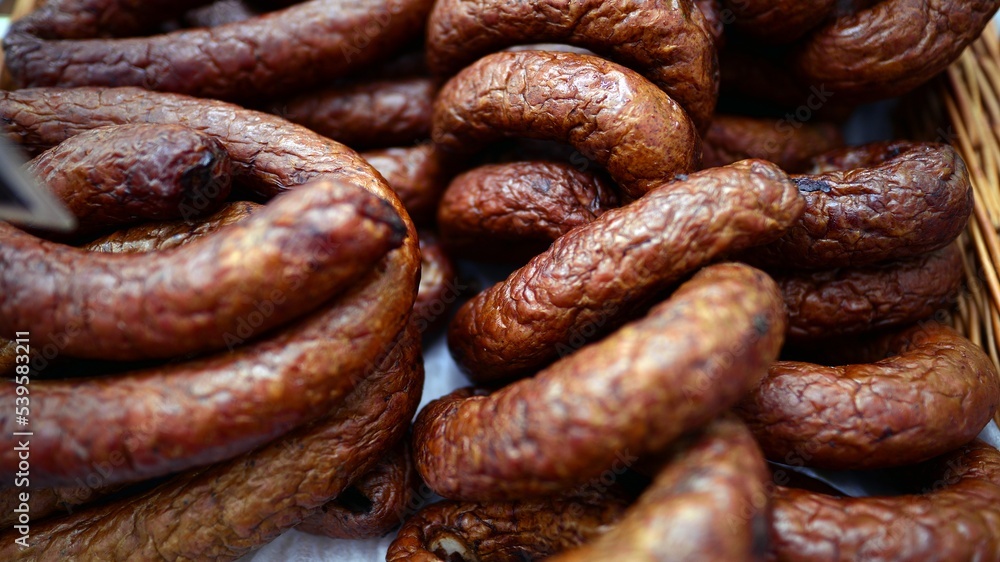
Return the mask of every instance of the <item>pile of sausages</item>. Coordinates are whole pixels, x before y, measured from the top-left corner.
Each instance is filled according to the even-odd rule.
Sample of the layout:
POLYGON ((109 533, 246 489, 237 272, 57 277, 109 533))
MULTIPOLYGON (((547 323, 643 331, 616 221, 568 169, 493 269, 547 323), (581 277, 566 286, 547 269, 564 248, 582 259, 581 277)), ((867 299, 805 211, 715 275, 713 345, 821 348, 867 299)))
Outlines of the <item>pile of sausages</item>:
POLYGON ((1000 374, 983 351, 945 324, 964 282, 961 235, 974 207, 966 164, 948 144, 899 140, 847 147, 833 118, 863 102, 908 93, 944 69, 988 24, 1000 1, 883 0, 876 2, 651 1, 311 0, 276 6, 252 0, 183 1, 51 0, 13 25, 4 42, 7 89, 0 91, 0 130, 31 158, 25 168, 70 208, 79 225, 71 234, 0 223, 0 370, 10 380, 0 388, 0 462, 6 475, 24 470, 14 406, 22 386, 30 390, 30 471, 0 488, 0 558, 7 560, 234 560, 291 529, 348 540, 396 534, 386 560, 969 560, 1000 560, 1000 452, 976 438, 1000 406, 1000 374), (905 481, 900 496, 848 497, 795 474, 797 468, 891 470, 905 481), (457 365, 473 384, 432 401, 417 413, 424 382, 422 341, 443 332, 457 365), (473 295, 467 271, 483 266, 510 274, 473 295), (809 119, 780 117, 806 103, 809 119), (30 529, 14 511, 29 503, 30 529), (30 351, 14 339, 30 332, 30 351))

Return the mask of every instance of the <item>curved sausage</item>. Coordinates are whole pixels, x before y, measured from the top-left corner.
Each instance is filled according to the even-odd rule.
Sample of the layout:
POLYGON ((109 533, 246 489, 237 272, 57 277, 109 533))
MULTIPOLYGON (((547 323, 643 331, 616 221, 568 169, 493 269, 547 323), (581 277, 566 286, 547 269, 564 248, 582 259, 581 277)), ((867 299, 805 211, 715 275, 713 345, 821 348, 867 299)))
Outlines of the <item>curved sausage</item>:
POLYGON ((343 403, 319 423, 304 427, 253 452, 202 470, 189 471, 142 495, 106 505, 94 506, 71 516, 32 524, 30 547, 21 551, 10 532, 0 536, 0 559, 9 560, 57 561, 86 558, 111 561, 134 560, 234 560, 298 524, 368 471, 405 435, 409 422, 419 402, 423 381, 419 334, 410 328, 391 352, 372 366, 373 374, 359 383, 343 403))
POLYGON ((405 510, 412 500, 417 477, 409 450, 409 441, 404 439, 368 472, 355 481, 335 498, 307 517, 297 526, 297 530, 311 534, 335 538, 356 539, 382 537, 400 524, 405 510))
MULTIPOLYGON (((120 39, 93 39, 97 34, 73 32, 63 36, 59 31, 70 13, 80 20, 93 19, 100 21, 106 13, 143 11, 145 3, 131 3, 118 0, 54 0, 13 24, 3 42, 7 68, 19 87, 137 86, 153 90, 175 92, 210 98, 244 100, 290 93, 358 70, 387 57, 421 33, 431 8, 432 0, 311 0, 245 21, 209 28, 188 29, 157 36, 120 39)), ((102 32, 101 25, 89 31, 102 32)), ((72 30, 78 24, 64 25, 72 30)))
POLYGON ((693 1, 579 0, 535 2, 511 5, 500 0, 441 0, 436 3, 428 21, 427 42, 428 65, 435 74, 448 76, 483 56, 513 45, 528 43, 566 43, 583 47, 644 75, 680 104, 699 128, 706 126, 714 110, 718 89, 718 67, 713 36, 707 20, 693 1))
POLYGON ((1000 403, 1000 377, 985 352, 949 328, 935 323, 924 323, 884 337, 873 346, 887 349, 888 357, 873 356, 874 362, 831 367, 802 362, 782 361, 773 365, 762 383, 742 401, 737 411, 750 426, 769 459, 780 461, 798 455, 814 467, 845 469, 877 468, 918 463, 972 441, 991 419, 1000 403))
POLYGON ((775 283, 763 273, 741 263, 708 266, 679 288, 670 299, 654 307, 645 318, 627 325, 603 340, 577 351, 529 379, 518 381, 486 397, 465 388, 430 403, 416 418, 413 438, 416 467, 430 488, 445 498, 477 501, 524 498, 536 494, 560 492, 584 483, 622 457, 641 456, 666 446, 684 432, 699 428, 736 403, 760 378, 776 358, 782 344, 785 325, 783 305, 775 283))
POLYGON ((959 2, 948 0, 885 0, 850 15, 843 16, 814 31, 794 53, 792 65, 803 80, 811 84, 822 84, 837 96, 863 101, 899 96, 924 83, 944 69, 961 54, 963 50, 979 36, 1000 6, 998 0, 974 0, 959 2))
MULTIPOLYGON (((254 448, 323 413, 344 396, 351 379, 363 376, 375 355, 407 321, 415 297, 420 260, 415 231, 394 193, 356 153, 333 141, 281 119, 219 102, 129 88, 104 90, 87 88, 71 90, 23 90, 0 93, 0 127, 27 148, 44 149, 84 130, 103 125, 136 122, 181 123, 218 138, 230 154, 240 181, 270 195, 312 179, 328 178, 351 183, 389 202, 407 226, 408 234, 401 248, 390 252, 377 267, 332 306, 272 338, 229 354, 186 364, 177 364, 114 380, 49 381, 32 386, 33 426, 32 471, 40 486, 44 475, 54 486, 90 472, 94 463, 110 462, 115 453, 128 456, 128 466, 116 466, 111 478, 123 481, 141 479, 223 459, 254 448), (349 344, 352 353, 342 353, 349 344), (79 419, 94 420, 85 425, 79 419)), ((4 450, 13 452, 13 418, 0 415, 4 450)), ((9 455, 0 456, 0 465, 7 471, 17 461, 9 455)), ((13 391, 9 385, 0 387, 0 394, 13 391)))
POLYGON ((354 186, 319 180, 280 198, 249 220, 185 247, 149 254, 97 254, 41 240, 9 226, 0 225, 4 242, 0 247, 0 333, 10 334, 23 329, 42 341, 59 339, 60 351, 74 357, 126 360, 175 357, 230 347, 245 324, 257 335, 297 318, 351 285, 374 266, 388 251, 401 245, 407 227, 387 203, 354 186))
POLYGON ((582 226, 555 241, 550 248, 507 278, 463 305, 449 327, 448 346, 458 365, 476 382, 494 381, 532 374, 559 356, 565 356, 650 304, 650 300, 692 271, 721 257, 723 253, 776 239, 801 214, 802 198, 784 173, 770 162, 748 160, 731 166, 699 172, 655 190, 627 206, 607 212, 589 225, 582 226))
POLYGON ((782 562, 850 562, 861 560, 876 562, 923 562, 929 560, 968 561, 1000 559, 1000 518, 996 510, 1000 497, 1000 453, 990 445, 976 441, 923 467, 928 474, 925 481, 934 483, 920 494, 886 497, 841 498, 814 492, 778 487, 773 496, 772 559, 782 562))
POLYGON ((838 0, 783 0, 776 2, 772 0, 723 0, 726 9, 732 12, 732 23, 735 28, 757 41, 769 43, 791 43, 799 39, 824 21, 834 10, 838 0))
POLYGON ((769 514, 769 503, 766 490, 770 474, 759 448, 745 426, 733 418, 721 418, 678 448, 675 456, 660 472, 651 485, 613 528, 582 547, 548 559, 552 562, 608 561, 617 559, 638 562, 669 560, 679 562, 723 561, 752 562, 758 559, 766 540, 765 530, 769 514))
POLYGON ((481 166, 457 176, 448 187, 438 207, 437 222, 443 241, 451 251, 475 259, 497 255, 534 255, 541 252, 553 241, 577 226, 590 223, 609 209, 618 207, 620 203, 612 185, 599 175, 582 171, 566 163, 543 161, 526 161, 481 166))
POLYGON ((365 152, 360 155, 382 175, 399 198, 415 223, 424 225, 433 221, 440 200, 453 173, 451 167, 438 149, 431 143, 408 147, 394 148, 365 152))
POLYGON ((787 172, 806 172, 813 157, 844 146, 844 141, 837 127, 830 123, 806 123, 795 129, 786 120, 762 119, 730 115, 716 115, 704 136, 702 167, 708 168, 726 165, 747 158, 759 158, 773 162, 787 172))
POLYGON ((834 337, 857 334, 906 325, 932 316, 936 311, 947 308, 954 303, 964 280, 961 250, 955 243, 942 249, 920 256, 865 267, 815 271, 779 273, 773 274, 781 289, 789 315, 788 339, 793 341, 818 342, 834 337))
POLYGON ((144 220, 163 220, 182 217, 192 218, 213 210, 229 195, 231 186, 231 163, 228 155, 217 140, 207 135, 182 126, 137 124, 97 128, 70 138, 27 163, 26 171, 49 189, 77 219, 77 233, 86 234, 144 220))
POLYGON ((566 497, 484 503, 438 502, 422 509, 405 523, 388 549, 386 562, 444 562, 456 558, 486 562, 501 562, 542 559, 565 549, 574 547, 606 531, 625 511, 628 502, 614 495, 590 492, 566 497))
POLYGON ((817 174, 792 176, 806 200, 805 212, 795 225, 775 243, 750 250, 740 257, 755 265, 779 268, 828 269, 838 267, 867 265, 888 260, 924 254, 948 245, 963 231, 972 212, 973 195, 966 166, 960 155, 948 144, 894 142, 847 148, 825 157, 818 157, 817 174), (850 164, 857 162, 859 167, 835 168, 837 163, 850 164))
POLYGON ((486 143, 508 136, 520 136, 568 142, 584 156, 605 167, 626 193, 635 199, 678 174, 693 171, 700 158, 700 139, 688 116, 673 99, 633 71, 600 58, 581 54, 540 51, 498 52, 482 58, 446 83, 435 102, 432 135, 434 142, 451 151, 467 153, 486 143))
POLYGON ((276 114, 356 149, 390 147, 407 145, 430 137, 433 104, 438 88, 436 81, 425 77, 408 77, 360 82, 308 92, 275 104, 271 109, 276 114))

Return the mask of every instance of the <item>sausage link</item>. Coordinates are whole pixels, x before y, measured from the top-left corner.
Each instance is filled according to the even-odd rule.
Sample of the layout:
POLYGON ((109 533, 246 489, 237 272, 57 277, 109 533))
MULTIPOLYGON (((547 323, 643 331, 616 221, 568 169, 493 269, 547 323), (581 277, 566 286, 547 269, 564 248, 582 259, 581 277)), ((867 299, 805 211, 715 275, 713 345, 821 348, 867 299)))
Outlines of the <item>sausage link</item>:
POLYGON ((451 75, 481 57, 513 45, 528 43, 566 43, 582 47, 613 60, 644 75, 680 104, 698 127, 707 126, 715 107, 718 90, 718 64, 713 36, 707 20, 692 0, 667 1, 605 0, 552 0, 511 5, 500 0, 441 0, 436 2, 428 23, 427 56, 430 69, 439 76, 451 75))
POLYGON ((618 559, 638 562, 667 560, 681 562, 721 561, 752 562, 759 559, 766 543, 765 530, 769 514, 769 504, 766 487, 770 474, 759 448, 745 425, 733 418, 718 419, 678 449, 676 455, 660 472, 652 484, 612 529, 581 548, 550 558, 551 562, 605 561, 618 559))
POLYGON ((776 119, 764 119, 727 115, 716 115, 704 137, 702 167, 708 168, 726 165, 747 158, 759 158, 773 162, 787 172, 805 172, 813 157, 845 145, 837 126, 829 123, 802 124, 800 128, 793 128, 776 119))
POLYGON ((231 163, 228 155, 217 140, 207 135, 181 126, 140 124, 105 127, 91 130, 66 140, 28 163, 26 170, 63 202, 77 219, 77 233, 86 234, 144 220, 163 220, 180 217, 189 218, 214 210, 229 194, 231 186, 231 163))
POLYGON ((903 326, 930 317, 937 311, 953 305, 964 280, 961 250, 955 243, 925 255, 865 267, 773 274, 781 289, 789 315, 789 341, 816 342, 839 336, 854 335, 881 329, 903 326))
POLYGON ((839 0, 783 0, 779 1, 769 0, 723 0, 726 9, 730 10, 733 16, 732 23, 735 28, 757 41, 769 43, 791 43, 801 38, 821 23, 833 12, 839 0))
POLYGON ((809 491, 777 487, 773 499, 772 550, 771 559, 780 562, 852 562, 862 560, 869 562, 983 561, 1000 559, 1000 514, 996 511, 1000 498, 1000 453, 990 445, 977 441, 933 462, 928 468, 930 485, 920 494, 886 497, 842 498, 809 491))
POLYGON ((806 200, 805 213, 789 231, 775 243, 750 250, 741 257, 756 265, 778 268, 826 269, 839 267, 868 265, 892 259, 921 255, 948 245, 963 231, 972 212, 973 195, 966 166, 960 155, 949 145, 929 143, 879 143, 836 151, 831 155, 818 157, 818 173, 792 176, 806 200), (839 163, 850 164, 854 162, 861 164, 856 168, 833 168, 839 163))
POLYGON ((438 225, 443 241, 452 252, 472 259, 500 255, 526 255, 530 257, 542 251, 553 241, 577 226, 590 223, 609 209, 619 207, 619 198, 611 185, 599 175, 579 170, 566 163, 542 161, 526 161, 481 166, 456 177, 445 192, 438 209, 438 225))
POLYGON ((831 367, 802 362, 782 361, 773 365, 762 382, 738 407, 738 413, 746 420, 769 458, 779 461, 796 456, 808 459, 810 466, 845 469, 878 468, 916 463, 944 453, 973 440, 993 416, 1000 402, 1000 377, 984 351, 946 326, 927 322, 887 336, 879 342, 891 355, 871 363, 831 367))
POLYGON ((840 97, 848 97, 855 101, 868 101, 902 95, 922 84, 947 67, 970 44, 979 36, 1000 6, 999 0, 975 0, 960 2, 948 0, 885 0, 852 14, 834 20, 813 32, 795 52, 792 65, 803 80, 811 84, 822 84, 840 97))
POLYGON ((520 136, 568 142, 584 156, 604 166, 627 194, 636 198, 677 174, 693 171, 700 161, 700 142, 698 134, 684 110, 671 98, 635 72, 606 60, 587 55, 541 51, 498 52, 482 58, 446 83, 435 102, 432 135, 434 142, 451 151, 469 153, 482 144, 508 136, 520 136))
POLYGON ((556 240, 549 249, 507 278, 463 305, 449 328, 448 345, 459 366, 475 381, 488 381, 530 375, 556 358, 613 329, 618 322, 650 304, 650 300, 687 274, 729 252, 776 239, 802 213, 802 197, 781 170, 769 162, 749 160, 726 167, 703 171, 655 190, 627 206, 616 209, 556 240))
POLYGON ((478 395, 465 388, 431 403, 420 412, 414 426, 414 450, 417 467, 429 488, 446 498, 477 501, 524 498, 534 494, 559 492, 580 484, 612 464, 617 455, 642 455, 660 449, 685 432, 700 427, 737 402, 761 378, 777 356, 783 340, 786 318, 776 284, 763 273, 741 263, 706 267, 685 284, 667 301, 653 308, 646 317, 620 329, 616 333, 565 358, 531 378, 519 381, 489 396, 478 395))
POLYGON ((392 148, 366 152, 361 155, 368 163, 382 175, 399 198, 415 223, 424 225, 433 221, 440 200, 452 175, 451 168, 445 161, 440 151, 432 144, 423 144, 412 147, 392 148))
POLYGON ((433 102, 438 88, 436 81, 424 76, 367 81, 317 90, 296 96, 284 102, 278 102, 271 108, 273 112, 291 121, 305 126, 323 135, 356 149, 401 146, 430 138, 433 102))
POLYGON ((57 35, 59 28, 51 23, 52 17, 65 18, 62 14, 90 13, 95 19, 116 11, 141 11, 144 3, 103 0, 52 0, 42 9, 14 23, 3 41, 7 67, 19 87, 137 86, 153 90, 182 93, 209 98, 243 100, 291 93, 347 74, 384 59, 421 33, 433 0, 311 0, 241 22, 216 27, 181 30, 163 35, 122 39, 92 39, 73 32, 68 38, 57 35))
POLYGON ((387 203, 351 185, 321 180, 281 197, 251 219, 186 247, 153 254, 114 255, 93 253, 41 240, 8 226, 0 225, 0 333, 9 334, 25 329, 41 340, 58 340, 62 352, 74 357, 120 359, 171 358, 190 353, 227 348, 253 312, 262 317, 252 322, 258 335, 298 317, 352 285, 390 250, 399 246, 406 234, 406 226, 387 203), (261 313, 261 303, 270 303, 281 302, 261 313))
POLYGON ((95 240, 83 246, 87 251, 110 253, 142 253, 165 250, 185 245, 225 227, 242 221, 265 207, 262 205, 246 201, 238 201, 225 205, 217 212, 195 222, 189 221, 168 221, 141 225, 118 231, 95 240))
POLYGON ((266 543, 299 523, 372 468, 405 434, 420 397, 423 381, 419 334, 410 328, 390 353, 372 365, 373 375, 358 383, 346 401, 321 422, 300 428, 254 452, 205 469, 190 471, 142 495, 115 503, 93 507, 68 517, 31 525, 31 548, 20 550, 10 532, 1 536, 0 559, 9 560, 58 561, 87 558, 112 562, 126 560, 233 560, 266 543))
POLYGON ((439 502, 424 508, 406 522, 390 545, 386 557, 387 562, 445 562, 459 557, 463 560, 477 560, 481 562, 517 562, 544 558, 573 547, 606 531, 625 511, 627 503, 623 498, 610 494, 587 493, 565 497, 482 503, 439 502))
MULTIPOLYGON (((373 357, 407 321, 415 298, 420 262, 415 231, 397 198, 377 173, 355 153, 335 142, 278 118, 219 102, 129 88, 105 90, 86 88, 71 90, 23 90, 0 93, 0 123, 7 134, 29 148, 44 149, 82 131, 104 125, 137 122, 185 124, 218 138, 229 153, 242 182, 271 195, 309 180, 325 178, 349 182, 387 201, 404 220, 409 232, 401 248, 390 252, 369 275, 337 300, 332 309, 320 312, 278 335, 227 355, 150 370, 114 381, 92 379, 41 383, 33 387, 33 404, 43 425, 34 429, 34 443, 51 443, 51 448, 33 447, 33 469, 47 463, 60 468, 60 474, 87 475, 92 464, 126 456, 126 466, 116 466, 111 479, 137 480, 227 458, 249 450, 316 417, 343 398, 351 378, 361 376, 373 357), (79 419, 94 420, 85 425, 79 419)), ((2 425, 7 436, 13 420, 5 418, 2 425)), ((14 444, 5 438, 3 448, 12 452, 14 444)), ((60 477, 50 474, 52 485, 59 485, 60 477)))
POLYGON ((333 538, 356 539, 380 537, 400 525, 405 510, 412 499, 417 477, 409 450, 409 441, 404 439, 369 471, 354 482, 335 498, 307 517, 295 528, 299 531, 333 538))

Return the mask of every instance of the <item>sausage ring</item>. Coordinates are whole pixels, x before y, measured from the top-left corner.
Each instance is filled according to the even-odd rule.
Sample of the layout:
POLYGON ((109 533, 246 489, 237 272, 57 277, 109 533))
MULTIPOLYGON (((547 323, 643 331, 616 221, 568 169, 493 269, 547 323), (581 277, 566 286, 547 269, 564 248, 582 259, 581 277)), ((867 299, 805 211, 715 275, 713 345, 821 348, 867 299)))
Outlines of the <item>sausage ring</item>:
POLYGON ((1000 451, 977 440, 925 467, 934 484, 919 495, 850 498, 836 497, 816 492, 778 487, 773 495, 772 558, 781 562, 851 562, 859 560, 878 562, 923 562, 929 560, 965 561, 996 560, 1000 557, 1000 519, 995 512, 1000 499, 1000 451))
POLYGON ((832 21, 809 35, 793 56, 792 64, 799 76, 809 84, 822 85, 838 96, 847 97, 855 101, 868 101, 901 95, 928 81, 955 60, 968 45, 978 38, 1000 6, 998 0, 973 0, 954 4, 946 0, 885 0, 832 21))
POLYGON ((759 379, 778 355, 785 329, 784 309, 775 283, 763 273, 741 263, 706 267, 644 318, 626 326, 604 340, 577 351, 529 379, 518 381, 486 397, 465 388, 428 404, 415 421, 413 442, 417 468, 430 488, 445 498, 477 501, 526 498, 533 494, 556 493, 578 486, 613 463, 617 455, 641 455, 661 449, 683 433, 700 427, 737 402, 759 379))
MULTIPOLYGON (((129 453, 130 465, 116 467, 109 479, 121 481, 139 480, 226 458, 260 445, 317 416, 345 395, 352 379, 361 376, 374 357, 406 323, 415 297, 420 261, 415 232, 399 202, 381 178, 357 154, 339 144, 278 118, 219 102, 129 88, 107 90, 86 88, 71 90, 23 90, 0 93, 0 122, 7 134, 31 150, 44 149, 82 131, 104 125, 138 122, 185 124, 217 138, 229 152, 239 179, 269 196, 312 179, 328 178, 351 183, 389 202, 406 223, 408 234, 401 248, 390 252, 368 276, 337 300, 333 309, 319 312, 291 329, 231 354, 152 370, 116 380, 38 381, 32 387, 33 420, 45 421, 34 429, 32 465, 34 486, 61 485, 93 471, 92 466, 129 453), (352 353, 337 352, 349 341, 352 353), (261 369, 261 365, 284 367, 261 369)), ((14 417, 2 416, 0 423, 8 437, 13 430, 14 417)), ((15 457, 0 456, 4 471, 16 466, 15 457)), ((13 452, 11 437, 1 439, 7 451, 13 452)), ((0 393, 14 391, 8 384, 0 393)))
POLYGON ((683 107, 697 127, 703 129, 711 119, 718 92, 718 64, 713 36, 707 20, 693 1, 579 0, 534 2, 511 5, 500 0, 443 0, 435 3, 428 22, 427 59, 431 71, 442 76, 451 75, 481 57, 513 45, 529 43, 564 43, 583 47, 644 75, 683 107))
POLYGON ((494 381, 533 374, 556 358, 613 329, 623 319, 649 305, 651 299, 690 272, 720 257, 724 252, 772 241, 800 216, 803 199, 784 173, 771 163, 750 160, 725 167, 699 172, 653 191, 625 207, 609 211, 590 224, 582 226, 555 241, 550 248, 507 278, 463 305, 449 327, 448 342, 451 353, 461 368, 476 382, 494 381))
POLYGON ((961 250, 955 243, 944 248, 921 256, 857 268, 845 268, 822 271, 780 272, 772 275, 780 286, 789 314, 789 341, 817 342, 838 336, 851 335, 910 324, 928 317, 954 303, 964 280, 961 250))
POLYGON ((816 158, 813 174, 792 176, 806 200, 806 212, 785 235, 773 244, 756 248, 741 256, 755 265, 780 268, 828 269, 838 267, 867 265, 888 260, 924 254, 948 245, 962 232, 972 211, 973 195, 966 166, 960 155, 949 145, 928 143, 890 142, 843 149, 816 158))
MULTIPOLYGON (((146 4, 117 0, 53 0, 13 24, 3 43, 7 67, 19 87, 137 86, 153 90, 183 93, 207 98, 242 99, 279 95, 321 83, 386 58, 421 32, 432 4, 431 0, 311 0, 241 22, 209 28, 186 29, 162 35, 121 39, 100 38, 110 34, 119 36, 147 31, 142 25, 114 25, 106 19, 141 20, 148 18, 146 4)), ((152 12, 167 13, 169 4, 162 2, 152 12)), ((183 12, 183 4, 173 9, 183 12)))
POLYGON ((552 562, 606 561, 610 560, 700 562, 705 560, 753 562, 767 538, 759 531, 766 526, 769 509, 766 485, 770 475, 759 448, 744 424, 732 418, 718 419, 678 449, 676 455, 660 472, 650 486, 614 527, 582 547, 548 559, 552 562))
POLYGON ((925 323, 884 337, 873 343, 868 359, 880 359, 885 349, 890 356, 871 363, 829 367, 803 362, 782 361, 773 365, 761 383, 741 403, 736 411, 750 426, 769 459, 780 461, 798 455, 814 467, 845 469, 878 468, 918 463, 972 441, 990 420, 1000 404, 1000 377, 985 352, 949 328, 935 323, 925 323))
POLYGON ((371 376, 360 382, 347 399, 319 423, 303 427, 253 452, 202 470, 189 471, 137 497, 85 509, 70 516, 31 524, 31 547, 22 550, 15 542, 12 530, 1 536, 0 559, 9 560, 58 561, 87 558, 111 561, 175 559, 200 560, 234 560, 292 528, 367 472, 404 436, 420 398, 423 381, 419 334, 411 328, 402 333, 388 355, 377 361, 371 376))
POLYGON ((611 62, 589 55, 542 51, 497 52, 482 58, 446 83, 435 102, 432 136, 435 143, 453 152, 468 152, 483 144, 507 136, 521 136, 568 142, 584 156, 604 166, 625 192, 635 198, 679 174, 693 171, 700 159, 700 139, 688 116, 671 98, 635 72, 611 62))
POLYGON ((609 209, 619 207, 619 198, 611 185, 599 175, 578 170, 566 163, 543 161, 526 161, 481 166, 459 175, 451 182, 438 207, 438 225, 442 240, 452 252, 474 258, 484 254, 521 255, 533 256, 542 251, 553 241, 577 226, 590 223, 609 209))

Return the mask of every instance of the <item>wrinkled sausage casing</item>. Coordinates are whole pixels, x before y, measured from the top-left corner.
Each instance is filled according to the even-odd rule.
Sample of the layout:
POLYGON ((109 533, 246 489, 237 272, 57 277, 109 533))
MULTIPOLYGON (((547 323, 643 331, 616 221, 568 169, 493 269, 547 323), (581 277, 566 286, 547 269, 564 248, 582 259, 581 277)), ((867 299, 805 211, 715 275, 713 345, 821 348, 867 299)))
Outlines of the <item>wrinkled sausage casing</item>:
MULTIPOLYGON (((138 122, 182 124, 215 136, 229 152, 239 181, 269 196, 316 178, 345 181, 374 194, 391 204, 408 228, 402 247, 387 254, 374 270, 337 300, 335 310, 321 311, 273 337, 222 356, 191 363, 173 365, 111 380, 60 381, 33 388, 32 403, 44 425, 34 429, 33 470, 47 463, 59 472, 50 474, 49 485, 63 485, 91 473, 93 464, 109 460, 115 452, 129 452, 132 464, 117 466, 108 480, 134 481, 224 459, 252 449, 322 414, 344 397, 353 377, 363 375, 373 358, 407 322, 416 293, 420 262, 415 230, 398 200, 381 177, 354 152, 333 141, 281 119, 221 102, 129 88, 111 89, 84 88, 65 90, 38 89, 0 92, 0 122, 6 134, 33 152, 46 149, 77 133, 104 125, 138 122)), ((7 440, 3 449, 12 451, 15 444, 7 440)))
POLYGON ((589 492, 563 497, 477 503, 443 501, 425 507, 405 523, 388 549, 386 562, 446 562, 456 555, 465 560, 478 560, 482 562, 510 562, 516 560, 538 560, 579 545, 583 542, 606 531, 624 513, 628 503, 624 498, 610 493, 589 492))
POLYGON ((622 189, 632 197, 637 197, 679 174, 693 171, 700 161, 700 138, 687 115, 675 101, 643 77, 624 67, 594 56, 546 51, 499 52, 482 58, 446 83, 435 102, 432 136, 435 143, 454 152, 467 153, 486 143, 507 137, 518 136, 568 142, 584 156, 605 167, 622 189))
POLYGON ((996 511, 1000 498, 1000 452, 990 445, 976 441, 910 472, 922 475, 930 486, 923 488, 920 495, 848 498, 831 496, 816 492, 778 487, 774 495, 773 522, 771 530, 772 559, 781 562, 852 562, 860 560, 875 562, 925 562, 929 560, 966 561, 1000 560, 1000 514, 996 511))
POLYGON ((409 147, 398 147, 364 152, 360 155, 384 177, 387 183, 397 195, 413 221, 420 225, 432 222, 441 197, 447 186, 453 172, 441 152, 433 144, 427 143, 409 147))
POLYGON ((720 254, 775 240, 799 217, 804 201, 782 171, 767 161, 751 160, 724 167, 695 173, 685 179, 665 185, 629 205, 609 211, 590 224, 579 227, 556 240, 551 247, 507 278, 463 305, 449 327, 448 346, 458 365, 476 382, 503 380, 530 374, 619 325, 623 319, 649 305, 651 299, 690 272, 719 258, 720 254))
POLYGON ((815 173, 792 176, 806 200, 805 211, 797 223, 775 243, 750 250, 741 257, 756 265, 778 268, 824 269, 836 267, 869 265, 891 259, 920 255, 946 246, 962 232, 972 211, 973 195, 966 166, 960 155, 949 145, 931 143, 889 142, 842 149, 816 158, 815 173))
POLYGON ((706 127, 714 110, 718 89, 718 65, 713 34, 705 17, 692 0, 567 0, 548 0, 513 4, 497 0, 443 0, 436 2, 428 23, 428 66, 438 75, 450 75, 483 56, 513 45, 537 43, 566 43, 583 47, 643 74, 680 104, 699 128, 706 127))
POLYGON ((682 562, 722 561, 751 562, 758 560, 766 537, 762 532, 770 513, 766 485, 770 475, 760 450, 747 428, 736 419, 725 417, 713 422, 706 428, 677 447, 675 456, 663 467, 651 485, 613 528, 582 547, 551 558, 551 562, 601 562, 618 559, 639 562, 673 561, 682 562))
MULTIPOLYGON (((310 0, 245 21, 209 28, 186 29, 162 35, 130 38, 97 38, 106 31, 103 25, 89 26, 90 22, 143 11, 146 3, 127 3, 111 0, 53 0, 14 24, 3 41, 7 67, 19 87, 133 86, 219 99, 251 99, 295 92, 381 61, 421 33, 433 0, 310 0)), ((136 32, 135 27, 115 31, 136 32)))
POLYGON ((789 315, 789 341, 820 342, 836 336, 852 335, 905 325, 930 317, 936 312, 955 304, 964 279, 961 250, 956 243, 924 255, 862 267, 812 271, 780 272, 772 274, 781 288, 789 315))
POLYGON ((28 560, 60 562, 68 559, 127 560, 233 560, 271 541, 300 522, 365 474, 404 436, 421 397, 423 378, 419 333, 410 327, 394 344, 390 335, 389 350, 370 365, 371 375, 358 383, 346 400, 317 423, 304 426, 254 451, 208 468, 186 472, 144 494, 114 503, 91 507, 70 516, 31 524, 31 548, 22 551, 14 542, 14 531, 0 536, 0 558, 7 560, 28 560))
POLYGON ((213 210, 229 195, 231 187, 231 164, 228 154, 217 140, 208 135, 182 126, 137 124, 103 127, 76 135, 32 160, 26 167, 26 172, 44 185, 62 202, 77 219, 77 234, 85 234, 145 220, 165 220, 173 218, 192 218, 213 210))
POLYGON ((479 501, 516 498, 568 490, 589 480, 623 456, 644 454, 660 449, 685 432, 700 427, 736 403, 762 377, 780 350, 786 325, 783 305, 776 284, 764 273, 739 263, 706 267, 642 319, 627 325, 612 335, 557 362, 534 377, 516 382, 486 397, 465 388, 428 404, 415 421, 413 442, 417 467, 428 486, 443 497, 479 501))
POLYGON ((741 403, 736 411, 747 421, 769 458, 780 462, 795 458, 807 458, 810 466, 840 469, 860 469, 898 466, 920 462, 949 451, 974 439, 993 416, 1000 402, 1000 376, 983 350, 946 326, 927 322, 875 340, 866 351, 873 362, 830 367, 804 362, 782 361, 773 364, 764 380, 741 403))
POLYGON ((773 162, 789 173, 806 172, 812 158, 844 145, 844 141, 837 127, 830 123, 806 123, 797 128, 779 120, 763 119, 729 115, 716 115, 704 136, 702 167, 708 168, 726 165, 746 158, 759 158, 773 162))

